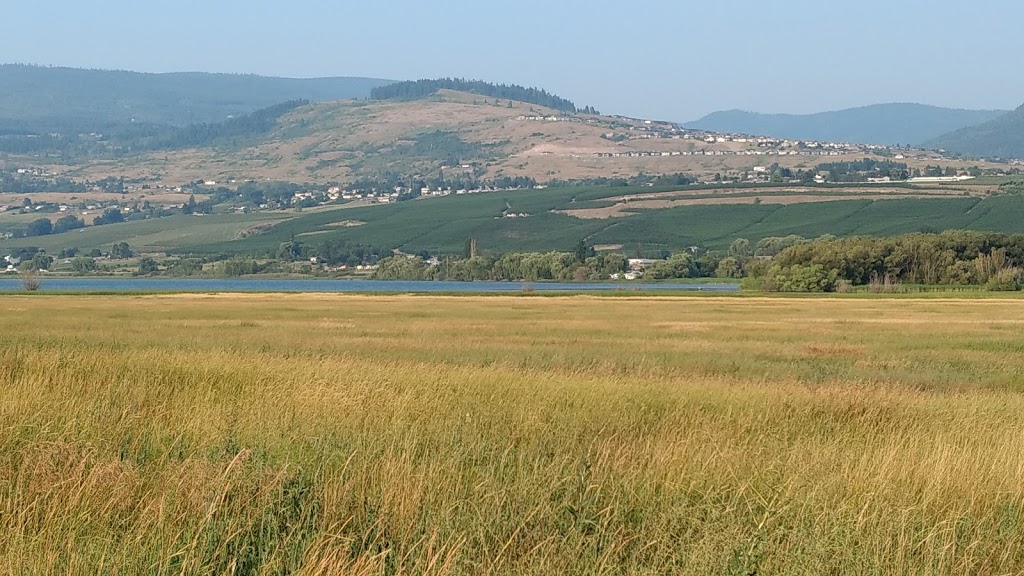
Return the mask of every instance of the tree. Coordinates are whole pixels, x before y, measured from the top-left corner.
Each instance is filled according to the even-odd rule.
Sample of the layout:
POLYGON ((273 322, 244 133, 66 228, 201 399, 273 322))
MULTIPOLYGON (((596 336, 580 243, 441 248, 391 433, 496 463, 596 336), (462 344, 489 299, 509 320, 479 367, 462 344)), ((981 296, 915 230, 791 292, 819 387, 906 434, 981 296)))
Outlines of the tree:
POLYGON ((145 257, 139 261, 139 271, 138 271, 140 275, 148 275, 153 274, 159 272, 159 265, 154 259, 149 257, 145 257))
POLYGON ((113 245, 110 252, 110 257, 116 259, 128 259, 135 255, 128 244, 124 242, 120 242, 113 245))
POLYGON ((97 268, 96 262, 92 258, 86 257, 77 257, 71 262, 72 270, 77 274, 83 275, 96 270, 97 268))
POLYGON ((574 250, 574 254, 576 261, 581 263, 585 262, 587 258, 590 254, 591 250, 587 245, 585 241, 581 239, 574 250))
POLYGON ((751 245, 749 240, 742 238, 738 238, 731 243, 728 253, 732 257, 741 260, 745 260, 751 256, 751 245))
POLYGON ((280 244, 276 252, 276 257, 278 260, 291 261, 302 259, 304 254, 304 247, 301 243, 293 241, 289 241, 280 244))
POLYGON ((40 288, 42 283, 40 275, 37 270, 26 270, 20 274, 23 288, 27 291, 36 291, 40 288))
POLYGON ((264 267, 254 260, 247 260, 239 258, 234 258, 224 263, 223 270, 225 275, 231 277, 235 277, 247 275, 257 274, 263 271, 264 267))
POLYGON ((743 269, 739 260, 734 257, 727 257, 720 261, 714 275, 718 278, 741 278, 743 275, 743 269))
POLYGON ((81 219, 69 214, 57 220, 53 226, 53 233, 57 234, 76 229, 85 228, 85 221, 81 219))
POLYGON ((26 262, 23 262, 23 267, 28 271, 48 270, 52 264, 54 259, 42 251, 38 251, 31 259, 26 262))
POLYGON ((48 219, 42 218, 33 221, 29 224, 26 230, 26 236, 42 236, 51 234, 53 231, 53 223, 48 219))
POLYGON ((114 207, 106 210, 104 212, 101 216, 95 218, 93 223, 97 226, 124 222, 124 216, 119 208, 114 207))
POLYGON ((183 205, 182 209, 182 213, 186 215, 191 215, 196 213, 197 203, 194 195, 190 195, 187 203, 183 205))

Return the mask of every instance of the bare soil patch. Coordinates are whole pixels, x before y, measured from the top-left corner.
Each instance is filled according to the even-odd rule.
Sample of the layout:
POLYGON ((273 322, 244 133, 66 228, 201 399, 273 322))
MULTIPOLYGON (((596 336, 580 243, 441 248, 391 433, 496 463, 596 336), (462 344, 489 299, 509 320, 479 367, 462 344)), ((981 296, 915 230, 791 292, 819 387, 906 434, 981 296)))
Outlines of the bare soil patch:
MULTIPOLYGON (((832 196, 804 194, 806 195, 797 195, 751 196, 728 196, 709 198, 697 198, 666 200, 643 200, 619 203, 609 207, 569 210, 557 210, 553 212, 584 219, 602 219, 631 216, 638 210, 667 209, 682 206, 709 205, 739 205, 760 204, 783 205, 851 200, 880 200, 893 199, 897 195, 876 194, 832 196)), ((939 197, 934 195, 910 194, 900 194, 899 198, 933 199, 939 197)))
POLYGON ((367 223, 365 221, 353 220, 346 220, 327 224, 327 226, 332 227, 356 227, 365 225, 367 223))

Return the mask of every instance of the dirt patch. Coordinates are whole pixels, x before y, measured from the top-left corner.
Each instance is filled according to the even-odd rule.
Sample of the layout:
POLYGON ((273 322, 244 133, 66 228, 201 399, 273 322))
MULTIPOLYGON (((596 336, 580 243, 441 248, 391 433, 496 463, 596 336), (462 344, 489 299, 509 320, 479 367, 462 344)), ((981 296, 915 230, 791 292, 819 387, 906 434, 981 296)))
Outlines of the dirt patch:
POLYGON ((645 200, 622 202, 609 207, 573 210, 557 210, 552 212, 567 215, 582 219, 602 219, 633 216, 637 210, 649 210, 666 209, 683 206, 710 205, 744 205, 757 204, 784 205, 855 200, 868 200, 873 201, 897 198, 934 199, 940 197, 935 195, 910 194, 892 195, 882 194, 831 196, 805 194, 800 195, 750 196, 727 196, 711 198, 697 198, 666 200, 645 200))
POLYGON ((264 222, 259 224, 247 227, 241 230, 236 234, 235 239, 243 239, 258 235, 266 232, 275 225, 284 221, 285 220, 276 220, 274 221, 264 222))
POLYGON ((345 228, 362 226, 366 224, 366 222, 357 220, 347 220, 328 224, 327 226, 332 227, 341 227, 345 228))
MULTIPOLYGON (((642 200, 668 199, 681 197, 719 195, 724 196, 786 193, 791 195, 802 194, 843 194, 851 196, 856 195, 880 195, 906 197, 917 195, 930 195, 959 196, 963 195, 964 190, 956 190, 948 188, 924 187, 905 188, 891 187, 871 187, 827 188, 803 186, 791 187, 710 188, 628 195, 606 198, 607 201, 625 202, 629 201, 642 200)), ((975 193, 981 194, 984 192, 979 190, 975 193)))

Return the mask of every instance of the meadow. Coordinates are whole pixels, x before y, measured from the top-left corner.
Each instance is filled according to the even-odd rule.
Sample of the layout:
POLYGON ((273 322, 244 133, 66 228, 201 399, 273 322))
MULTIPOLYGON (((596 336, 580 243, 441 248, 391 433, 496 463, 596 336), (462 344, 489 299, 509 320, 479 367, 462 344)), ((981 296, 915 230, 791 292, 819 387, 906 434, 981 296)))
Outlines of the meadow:
POLYGON ((1024 331, 1024 301, 1008 299, 706 298, 628 297, 243 295, 81 296, 26 295, 0 297, 5 329, 0 334, 0 574, 723 574, 1011 574, 1024 572, 1024 331))

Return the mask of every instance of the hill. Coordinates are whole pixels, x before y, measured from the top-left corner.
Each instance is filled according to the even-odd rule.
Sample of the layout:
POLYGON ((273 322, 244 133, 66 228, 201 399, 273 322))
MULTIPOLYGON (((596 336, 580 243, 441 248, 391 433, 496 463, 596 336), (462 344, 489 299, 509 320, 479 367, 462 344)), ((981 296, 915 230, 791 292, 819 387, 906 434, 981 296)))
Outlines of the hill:
POLYGON ((181 73, 152 74, 122 71, 92 70, 7 64, 0 66, 0 134, 15 134, 49 132, 104 131, 113 126, 132 124, 171 126, 216 122, 290 100, 319 101, 369 97, 371 89, 393 82, 381 79, 340 77, 334 78, 295 79, 233 74, 181 73))
MULTIPOLYGON (((689 132, 669 122, 651 122, 619 117, 566 112, 524 102, 483 97, 477 94, 444 90, 417 100, 403 99, 315 102, 295 107, 275 107, 264 111, 285 111, 281 116, 256 113, 236 126, 209 127, 194 131, 198 134, 244 134, 240 137, 210 139, 206 145, 184 149, 142 153, 146 147, 114 151, 106 158, 83 163, 73 162, 57 166, 55 171, 96 181, 115 176, 152 185, 178 185, 199 180, 227 181, 252 179, 312 183, 352 184, 365 180, 395 183, 395 179, 428 180, 443 178, 448 184, 469 180, 488 181, 504 178, 529 178, 546 184, 570 181, 627 180, 640 174, 667 175, 686 173, 705 179, 721 175, 750 173, 754 166, 778 165, 795 170, 819 165, 821 150, 769 149, 744 139, 705 140, 705 135, 689 132)), ((911 169, 931 164, 955 165, 930 152, 902 151, 911 169)), ((856 159, 883 157, 864 146, 851 145, 836 152, 856 159)), ((24 167, 46 159, 41 154, 7 162, 7 167, 24 167)), ((176 137, 157 142, 206 142, 176 137)))
POLYGON ((1024 105, 1016 110, 979 125, 961 129, 928 141, 926 145, 933 148, 942 149, 959 154, 980 157, 1014 159, 1024 158, 1024 105))
POLYGON ((917 145, 952 131, 986 122, 1005 114, 1005 111, 981 111, 952 109, 914 104, 882 104, 807 115, 761 114, 736 110, 714 113, 699 120, 685 124, 686 128, 802 140, 893 145, 917 145))
POLYGON ((379 100, 396 99, 414 100, 434 95, 442 90, 458 91, 510 101, 515 101, 542 106, 563 112, 597 114, 596 110, 589 106, 582 108, 577 107, 575 103, 537 88, 527 88, 516 85, 496 84, 480 81, 445 78, 433 80, 423 80, 400 82, 376 88, 371 91, 371 97, 379 100))

